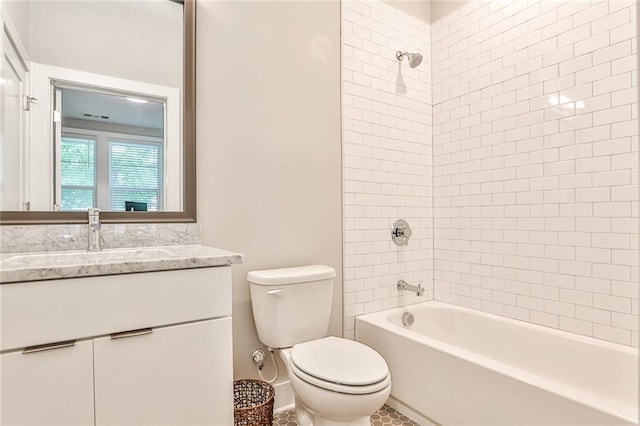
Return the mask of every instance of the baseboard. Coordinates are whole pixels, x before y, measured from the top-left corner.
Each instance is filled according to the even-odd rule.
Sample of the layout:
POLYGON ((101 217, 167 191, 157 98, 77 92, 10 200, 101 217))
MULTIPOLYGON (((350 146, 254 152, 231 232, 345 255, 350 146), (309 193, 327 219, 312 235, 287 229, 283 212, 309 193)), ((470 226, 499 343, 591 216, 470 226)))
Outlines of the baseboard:
POLYGON ((425 416, 419 413, 410 407, 404 404, 393 397, 389 397, 389 398, 385 404, 392 408, 410 418, 415 422, 422 426, 441 426, 440 424, 425 416))
POLYGON ((295 402, 294 395, 289 381, 288 380, 273 385, 275 390, 274 411, 275 414, 294 408, 295 402))

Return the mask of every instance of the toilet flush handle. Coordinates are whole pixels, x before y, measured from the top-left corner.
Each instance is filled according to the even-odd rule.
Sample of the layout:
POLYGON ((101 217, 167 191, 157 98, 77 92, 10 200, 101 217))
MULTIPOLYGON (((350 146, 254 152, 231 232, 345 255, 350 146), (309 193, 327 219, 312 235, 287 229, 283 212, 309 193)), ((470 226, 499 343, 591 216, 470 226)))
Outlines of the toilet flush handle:
POLYGON ((276 296, 280 296, 285 291, 282 289, 274 289, 276 290, 271 290, 267 291, 268 296, 269 295, 276 296))

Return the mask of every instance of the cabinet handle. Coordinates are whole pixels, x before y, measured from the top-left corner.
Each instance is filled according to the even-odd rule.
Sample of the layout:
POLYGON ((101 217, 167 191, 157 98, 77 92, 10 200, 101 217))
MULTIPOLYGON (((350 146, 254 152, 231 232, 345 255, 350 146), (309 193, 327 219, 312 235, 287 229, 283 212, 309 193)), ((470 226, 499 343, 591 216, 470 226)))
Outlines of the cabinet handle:
POLYGON ((27 354, 45 351, 64 348, 69 347, 73 347, 75 344, 75 340, 71 340, 67 341, 57 342, 47 344, 37 345, 26 347, 23 350, 23 354, 27 354))
POLYGON ((133 330, 121 332, 113 333, 110 336, 112 340, 125 338, 138 336, 150 334, 153 332, 153 328, 145 328, 143 329, 133 330))

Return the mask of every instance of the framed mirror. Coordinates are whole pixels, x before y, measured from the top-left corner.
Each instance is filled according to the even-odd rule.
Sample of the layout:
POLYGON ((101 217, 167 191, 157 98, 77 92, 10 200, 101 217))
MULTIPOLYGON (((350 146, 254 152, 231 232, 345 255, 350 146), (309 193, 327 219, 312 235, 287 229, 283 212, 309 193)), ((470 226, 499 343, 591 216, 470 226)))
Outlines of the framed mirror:
POLYGON ((196 222, 195 117, 195 0, 154 0, 143 2, 132 0, 89 0, 85 1, 9 0, 3 3, 0 19, 2 26, 0 92, 3 107, 0 111, 0 224, 63 224, 87 222, 87 208, 101 208, 101 221, 105 223, 147 222, 196 222))

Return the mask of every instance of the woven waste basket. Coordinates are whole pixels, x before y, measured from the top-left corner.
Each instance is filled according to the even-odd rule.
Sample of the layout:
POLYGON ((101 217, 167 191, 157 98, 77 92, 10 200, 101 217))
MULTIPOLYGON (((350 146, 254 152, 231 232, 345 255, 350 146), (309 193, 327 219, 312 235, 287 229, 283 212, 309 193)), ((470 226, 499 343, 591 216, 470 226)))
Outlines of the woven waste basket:
POLYGON ((234 426, 271 426, 273 422, 273 411, 275 391, 273 387, 268 383, 263 381, 250 379, 234 380, 234 426))

